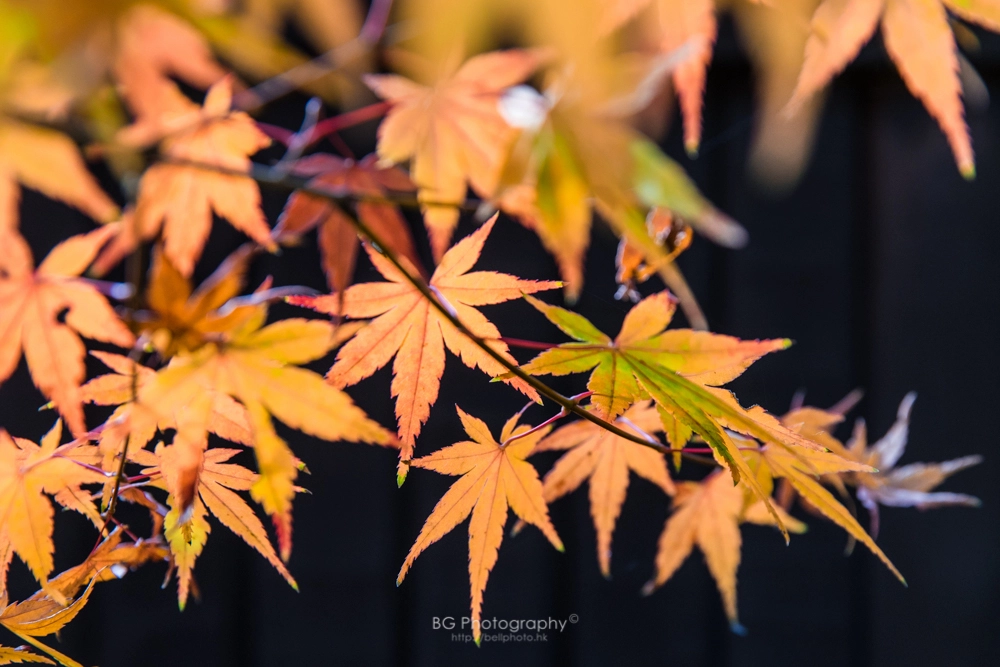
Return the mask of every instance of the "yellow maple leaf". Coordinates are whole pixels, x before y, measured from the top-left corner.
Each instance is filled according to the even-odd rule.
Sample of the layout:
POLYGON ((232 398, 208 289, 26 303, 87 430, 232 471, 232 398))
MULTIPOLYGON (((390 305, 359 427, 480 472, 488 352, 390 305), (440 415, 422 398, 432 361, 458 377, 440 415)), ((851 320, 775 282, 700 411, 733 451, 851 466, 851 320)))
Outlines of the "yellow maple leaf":
MULTIPOLYGON (((226 462, 240 450, 215 447, 206 451, 197 476, 197 497, 187 517, 182 518, 186 513, 173 494, 167 499, 172 508, 164 520, 165 534, 178 570, 178 590, 179 604, 182 610, 188 598, 193 567, 205 544, 210 528, 206 518, 208 512, 266 558, 294 589, 298 590, 297 584, 276 553, 267 536, 266 530, 251 508, 236 491, 248 491, 258 479, 258 475, 241 466, 226 462)), ((138 452, 134 460, 146 466, 141 473, 149 476, 151 485, 169 490, 168 478, 176 472, 171 469, 176 463, 176 445, 161 446, 154 453, 144 449, 138 452)))
POLYGON ((274 518, 283 557, 288 558, 291 546, 291 503, 296 490, 297 460, 273 428, 271 414, 293 428, 326 440, 351 440, 393 446, 394 438, 357 408, 346 394, 330 385, 312 371, 293 366, 315 360, 342 342, 342 336, 353 332, 348 328, 340 332, 329 322, 291 318, 263 327, 268 308, 258 305, 253 316, 229 333, 189 354, 179 354, 139 390, 131 418, 137 423, 175 420, 179 432, 174 443, 184 445, 177 450, 178 460, 173 468, 176 482, 170 487, 184 513, 188 508, 184 501, 194 501, 198 471, 202 465, 214 395, 228 395, 241 402, 248 415, 260 475, 250 488, 251 495, 274 518))

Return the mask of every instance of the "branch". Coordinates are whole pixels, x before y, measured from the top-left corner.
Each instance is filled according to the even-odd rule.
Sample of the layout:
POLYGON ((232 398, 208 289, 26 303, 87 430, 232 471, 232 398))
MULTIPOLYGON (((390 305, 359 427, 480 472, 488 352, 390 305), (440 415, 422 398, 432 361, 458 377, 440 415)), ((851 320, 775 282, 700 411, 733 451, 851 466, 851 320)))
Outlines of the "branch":
MULTIPOLYGON (((671 453, 671 449, 659 443, 655 444, 610 423, 582 408, 571 398, 563 395, 527 373, 469 330, 461 320, 434 294, 435 290, 419 276, 413 274, 386 242, 363 221, 352 216, 347 216, 356 231, 370 240, 404 277, 438 313, 474 344, 500 364, 510 373, 532 387, 540 394, 550 399, 566 411, 591 422, 619 437, 666 454, 671 453)), ((234 170, 233 174, 248 175, 256 181, 302 192, 316 197, 336 201, 362 199, 355 195, 350 195, 311 185, 308 179, 289 174, 277 174, 270 168, 254 164, 248 174, 234 170)), ((220 169, 204 165, 215 172, 220 169)))
MULTIPOLYGON (((652 442, 612 424, 581 407, 571 398, 563 395, 521 369, 517 364, 510 361, 486 342, 471 332, 446 303, 442 303, 436 294, 436 290, 421 277, 413 274, 386 242, 363 221, 352 216, 346 217, 358 233, 370 240, 381 253, 428 302, 437 312, 475 345, 501 365, 511 374, 554 402, 566 411, 588 421, 621 438, 665 454, 671 454, 676 451, 658 442, 652 442)), ((373 197, 312 185, 309 179, 254 163, 248 172, 199 162, 175 160, 166 157, 164 161, 213 172, 251 178, 261 184, 267 184, 292 191, 296 190, 312 196, 337 202, 346 201, 368 201, 399 204, 404 200, 387 197, 373 197)), ((450 203, 418 202, 414 198, 414 205, 439 205, 456 206, 450 203)))

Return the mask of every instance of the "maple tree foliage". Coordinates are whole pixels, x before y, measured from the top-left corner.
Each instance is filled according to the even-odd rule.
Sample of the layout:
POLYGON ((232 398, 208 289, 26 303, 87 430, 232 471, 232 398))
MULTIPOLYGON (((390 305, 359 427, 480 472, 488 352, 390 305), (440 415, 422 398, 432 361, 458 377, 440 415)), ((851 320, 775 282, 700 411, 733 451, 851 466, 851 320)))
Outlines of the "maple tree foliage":
POLYGON ((696 157, 719 15, 732 13, 757 73, 760 106, 751 160, 773 183, 792 183, 805 165, 822 90, 880 28, 887 51, 909 87, 944 129, 962 174, 974 175, 972 144, 963 116, 959 55, 948 14, 1000 31, 995 3, 942 0, 573 0, 371 1, 366 15, 355 1, 0 0, 0 385, 23 363, 56 426, 35 441, 0 429, 0 624, 32 647, 0 648, 0 663, 80 664, 41 641, 75 618, 100 584, 156 563, 176 577, 179 608, 198 592, 196 564, 217 521, 237 535, 297 590, 291 558, 293 510, 306 467, 274 422, 316 438, 398 448, 397 485, 413 466, 457 478, 429 515, 397 574, 400 585, 417 557, 468 518, 471 617, 478 644, 485 593, 513 509, 515 534, 530 523, 560 552, 564 549, 547 507, 587 483, 599 572, 611 577, 613 538, 634 473, 667 495, 672 509, 659 540, 647 595, 672 578, 696 545, 704 555, 734 630, 742 523, 773 526, 788 539, 806 529, 793 504, 842 528, 904 579, 877 543, 880 507, 977 506, 973 495, 933 490, 949 476, 982 460, 974 454, 942 463, 897 465, 906 446, 913 395, 904 399, 892 429, 871 447, 862 421, 846 443, 834 436, 846 403, 827 410, 798 406, 779 418, 722 388, 790 340, 744 340, 708 330, 709 324, 675 259, 695 242, 741 248, 749 233, 710 201, 656 140, 673 93, 679 101, 685 149, 696 157), (447 351, 482 374, 479 392, 518 391, 531 401, 494 436, 486 422, 457 409, 467 440, 416 444, 438 401, 447 351), (594 219, 618 237, 616 297, 634 302, 614 338, 571 309, 531 296, 560 288, 568 306, 581 294, 594 219), (474 269, 496 226, 519 223, 537 234, 563 280, 474 269), (25 187, 77 210, 97 226, 57 243, 37 265, 22 232, 45 221, 21 220, 19 203, 25 187), (330 294, 265 280, 247 290, 257 256, 315 242, 330 294), (99 536, 82 562, 55 576, 54 504, 85 516, 99 536), (366 415, 346 391, 391 362, 396 433, 366 415), (534 308, 572 341, 553 343, 505 338, 507 311, 531 316, 534 308), (270 125, 254 117, 261 108, 295 90, 312 95, 298 130, 270 125), (203 254, 218 217, 243 235, 242 245, 214 268, 203 254), (9 601, 6 573, 16 554, 41 587, 23 601, 9 601), (375 120, 372 155, 355 156, 339 132, 375 120), (266 216, 260 187, 265 181, 291 192, 276 220, 266 216), (142 538, 115 513, 121 503, 149 516, 150 532, 142 538), (322 55, 311 59, 283 39, 289 20, 322 55), (588 375, 575 397, 557 392, 543 377, 588 375), (527 410, 553 404, 559 412, 533 426, 521 423, 527 410), (358 263, 369 263, 385 280, 354 283, 358 263), (479 226, 458 241, 454 235, 465 212, 479 226), (307 367, 337 351, 325 378, 307 367), (328 317, 286 317, 288 303, 328 317), (871 521, 866 532, 853 506, 851 487, 871 521), (108 370, 87 378, 87 352, 108 370), (539 352, 526 362, 511 353, 519 345, 539 352), (539 469, 547 451, 562 453, 548 471, 539 469), (96 280, 122 269, 126 283, 96 280), (679 307, 689 326, 669 328, 679 307), (506 303, 500 318, 479 309, 506 303), (250 500, 271 518, 270 531, 250 500), (324 119, 324 102, 341 111, 324 119))

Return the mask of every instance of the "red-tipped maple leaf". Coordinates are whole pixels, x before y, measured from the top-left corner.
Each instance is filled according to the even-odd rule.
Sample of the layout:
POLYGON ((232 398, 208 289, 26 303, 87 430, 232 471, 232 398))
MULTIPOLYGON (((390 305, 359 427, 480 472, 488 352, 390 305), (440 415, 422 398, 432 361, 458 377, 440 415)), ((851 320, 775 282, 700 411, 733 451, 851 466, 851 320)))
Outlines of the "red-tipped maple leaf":
MULTIPOLYGON (((325 154, 315 154, 297 161, 295 170, 299 175, 312 176, 309 186, 356 195, 362 198, 356 205, 356 214, 394 253, 406 258, 418 268, 420 264, 409 228, 396 206, 385 202, 367 201, 363 197, 383 198, 387 190, 410 191, 413 186, 406 174, 397 168, 385 168, 377 166, 375 156, 369 156, 358 162, 325 154)), ((276 239, 283 242, 294 240, 312 228, 318 228, 318 243, 323 268, 331 291, 339 294, 348 287, 352 279, 359 245, 359 237, 345 210, 336 203, 298 190, 288 199, 275 230, 276 239)))

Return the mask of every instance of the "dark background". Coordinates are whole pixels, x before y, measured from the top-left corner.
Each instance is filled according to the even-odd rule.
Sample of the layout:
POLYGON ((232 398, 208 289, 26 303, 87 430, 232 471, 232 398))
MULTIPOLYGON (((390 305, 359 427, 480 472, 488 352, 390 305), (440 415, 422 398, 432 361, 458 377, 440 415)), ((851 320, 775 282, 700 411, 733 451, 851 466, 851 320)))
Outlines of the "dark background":
MULTIPOLYGON (((613 581, 599 576, 586 490, 554 503, 550 513, 568 551, 559 555, 535 529, 505 540, 485 596, 484 618, 580 618, 578 623, 536 645, 460 645, 432 626, 433 617, 468 615, 467 523, 422 554, 400 589, 393 584, 404 555, 451 478, 416 469, 401 490, 394 483, 394 452, 356 444, 320 442, 285 430, 290 443, 312 472, 295 504, 295 548, 289 565, 303 592, 294 593, 260 556, 216 522, 196 571, 203 599, 179 613, 174 582, 160 590, 164 567, 153 565, 98 589, 81 616, 64 630, 58 648, 88 664, 137 665, 517 664, 826 665, 991 665, 1000 648, 1000 496, 1000 459, 995 454, 1000 332, 997 205, 1000 201, 1000 105, 969 115, 979 174, 973 184, 961 180, 939 127, 905 88, 877 41, 832 87, 820 125, 815 154, 799 186, 783 199, 765 196, 748 182, 745 167, 754 108, 751 72, 727 23, 708 79, 704 149, 697 161, 682 160, 709 198, 748 227, 753 241, 744 251, 724 251, 701 240, 680 260, 716 331, 749 338, 790 336, 796 345, 757 364, 733 385, 742 399, 781 414, 797 389, 807 389, 807 403, 826 407, 857 386, 867 392, 855 415, 866 417, 872 437, 885 433, 905 392, 919 391, 905 463, 983 453, 987 460, 943 487, 981 496, 981 509, 885 509, 879 543, 910 582, 905 589, 861 546, 845 558, 845 534, 837 527, 802 512, 811 529, 786 547, 775 530, 746 527, 739 576, 739 611, 748 636, 730 634, 714 583, 697 552, 657 594, 645 599, 638 592, 652 572, 657 537, 668 514, 668 497, 634 476, 614 540, 613 581)), ((462 438, 454 403, 498 428, 524 399, 449 357, 440 396, 417 446, 424 453, 462 438)), ((587 284, 577 309, 607 331, 616 332, 628 305, 613 301, 614 239, 598 226, 587 260, 587 284)), ((555 278, 554 264, 527 230, 507 219, 498 225, 478 266, 535 278, 555 278)), ((16 435, 35 439, 52 424, 22 365, 0 389, 0 423, 16 435)), ((91 228, 81 215, 26 191, 22 227, 39 259, 61 238, 91 228)), ((255 281, 273 273, 276 284, 324 285, 311 238, 303 247, 255 264, 255 281)), ((484 308, 506 335, 556 342, 563 337, 524 303, 484 308)), ((57 568, 71 565, 88 553, 95 533, 80 516, 61 514, 57 521, 57 568)), ((350 391, 374 419, 393 425, 387 368, 350 391)), ((217 224, 197 277, 201 279, 241 239, 227 225, 217 224)), ((987 39, 974 60, 993 94, 1000 93, 1000 41, 987 39)), ((271 105, 264 120, 298 126, 302 99, 271 105)), ((13 594, 33 590, 26 568, 18 561, 12 567, 13 594)), ((346 135, 362 152, 372 149, 372 124, 346 135)), ((266 206, 273 222, 285 194, 265 191, 266 206)), ((665 142, 671 155, 682 156, 677 127, 665 142)), ((585 378, 554 383, 565 391, 581 391, 585 378)), ((552 414, 551 408, 533 408, 528 419, 536 422, 552 414)), ((357 279, 380 279, 363 261, 357 279)), ((313 366, 324 373, 329 358, 313 366)))

